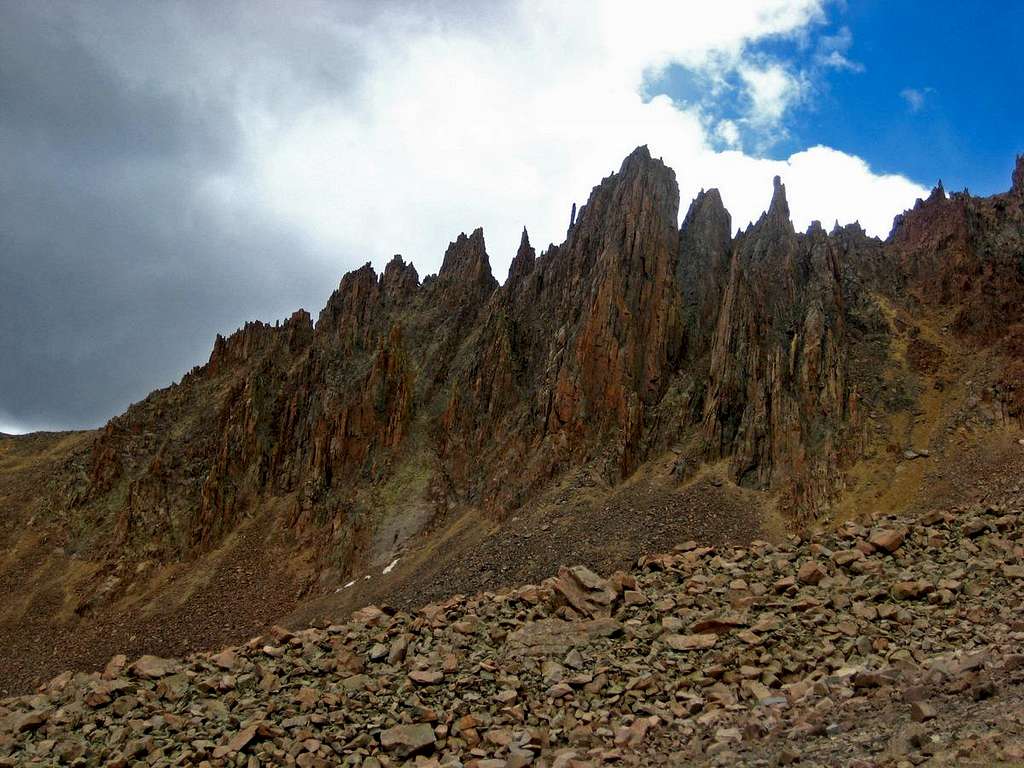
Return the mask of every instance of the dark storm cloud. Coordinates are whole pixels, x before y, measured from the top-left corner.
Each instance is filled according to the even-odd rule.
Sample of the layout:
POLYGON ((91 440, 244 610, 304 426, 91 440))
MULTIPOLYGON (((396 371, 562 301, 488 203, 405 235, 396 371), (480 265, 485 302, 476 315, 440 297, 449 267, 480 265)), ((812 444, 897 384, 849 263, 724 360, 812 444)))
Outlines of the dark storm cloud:
MULTIPOLYGON (((213 205, 203 180, 230 175, 237 164, 241 130, 231 89, 217 90, 187 79, 203 72, 203 47, 154 49, 133 67, 131 46, 117 56, 101 56, 103 8, 93 5, 100 27, 80 23, 71 12, 76 7, 0 1, 0 310, 0 428, 75 427, 98 425, 157 386, 166 385, 207 356, 215 332, 228 332, 248 318, 279 318, 303 304, 315 313, 344 266, 313 257, 304 239, 241 205, 213 205), (176 56, 185 80, 173 80, 176 56)), ((160 36, 159 24, 123 15, 113 33, 123 39, 134 22, 141 36, 160 36)), ((303 80, 308 88, 341 86, 322 71, 303 80)), ((214 40, 207 45, 212 72, 222 51, 214 40)), ((193 32, 203 29, 204 17, 182 16, 193 32)), ((180 6, 118 4, 122 9, 173 8, 180 6)), ((345 61, 337 60, 339 76, 344 76, 345 61)))
POLYGON ((357 113, 365 96, 366 44, 370 27, 443 29, 498 24, 515 9, 508 0, 480 5, 459 0, 353 0, 125 2, 121 0, 0 0, 0 429, 95 427, 156 387, 167 385, 208 356, 215 333, 228 333, 249 319, 274 320, 303 305, 315 315, 344 271, 365 261, 365 254, 324 253, 316 234, 293 230, 250 195, 251 166, 261 160, 251 139, 266 125, 282 124, 320 104, 357 113))

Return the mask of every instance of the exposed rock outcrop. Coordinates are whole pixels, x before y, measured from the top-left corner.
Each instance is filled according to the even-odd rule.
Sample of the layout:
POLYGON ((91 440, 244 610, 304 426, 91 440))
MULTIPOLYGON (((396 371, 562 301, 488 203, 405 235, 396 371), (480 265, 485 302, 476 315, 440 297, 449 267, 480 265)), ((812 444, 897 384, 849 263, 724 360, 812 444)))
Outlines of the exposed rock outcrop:
POLYGON ((840 287, 840 270, 835 247, 818 224, 805 235, 797 235, 790 220, 784 186, 776 176, 772 204, 760 220, 737 240, 712 347, 708 392, 704 414, 704 432, 712 457, 732 457, 734 475, 739 483, 762 487, 786 487, 794 507, 803 508, 827 500, 828 493, 835 489, 836 437, 855 411, 855 393, 848 388, 844 346, 843 302, 840 287))
POLYGON ((669 370, 680 344, 681 327, 679 290, 675 278, 679 244, 676 229, 679 202, 674 173, 642 147, 625 160, 619 173, 597 186, 579 215, 569 241, 555 256, 563 262, 548 269, 562 271, 564 305, 561 329, 572 332, 555 374, 547 430, 572 435, 593 435, 612 430, 620 441, 618 467, 623 474, 635 467, 644 408, 656 402, 667 385, 669 370), (585 280, 583 286, 576 286, 575 279, 585 280))
POLYGON ((677 271, 682 294, 686 333, 685 355, 690 360, 697 360, 709 350, 717 323, 724 288, 729 276, 732 249, 731 218, 724 206, 717 188, 706 191, 702 190, 691 204, 680 229, 680 254, 677 271))
MULTIPOLYGON (((983 199, 937 189, 899 218, 887 242, 867 237, 858 224, 794 231, 782 180, 776 178, 770 206, 757 223, 733 238, 730 217, 716 189, 699 193, 678 228, 679 195, 674 172, 641 146, 596 187, 572 219, 566 241, 537 255, 525 230, 503 286, 493 278, 482 229, 460 235, 449 245, 438 273, 421 281, 414 267, 395 256, 379 276, 369 264, 344 276, 314 325, 303 311, 277 327, 253 322, 227 338, 217 337, 209 363, 112 420, 93 448, 87 478, 72 503, 109 529, 112 547, 142 548, 162 558, 214 547, 254 507, 274 499, 291 512, 281 522, 299 531, 331 530, 315 544, 343 562, 370 538, 388 508, 380 498, 431 507, 438 521, 453 508, 475 507, 500 519, 569 471, 585 467, 613 485, 669 445, 686 446, 688 467, 727 458, 732 481, 779 494, 797 520, 807 520, 843 489, 845 469, 861 452, 864 407, 887 408, 879 382, 889 361, 887 340, 894 330, 882 302, 922 312, 957 307, 953 330, 982 344, 1000 342, 1012 359, 1010 328, 1024 321, 1024 202, 1019 159, 1010 193, 983 199)), ((1007 404, 1018 391, 1007 383, 1007 404)))

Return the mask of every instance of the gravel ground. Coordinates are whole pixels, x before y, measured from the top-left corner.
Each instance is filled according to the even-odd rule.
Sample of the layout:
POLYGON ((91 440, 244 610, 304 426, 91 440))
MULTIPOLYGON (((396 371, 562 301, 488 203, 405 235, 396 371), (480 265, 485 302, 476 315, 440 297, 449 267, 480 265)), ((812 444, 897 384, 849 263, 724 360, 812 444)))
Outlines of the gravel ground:
POLYGON ((0 765, 259 765, 464 766, 468 768, 595 768, 602 765, 834 765, 838 766, 1013 765, 1024 759, 1024 614, 1024 496, 1017 494, 996 504, 910 518, 888 517, 866 527, 850 521, 831 534, 740 547, 681 544, 667 554, 643 557, 633 570, 601 576, 584 567, 563 568, 543 583, 429 604, 413 612, 366 606, 344 623, 294 632, 280 627, 240 647, 178 659, 112 659, 103 674, 63 673, 33 695, 0 701, 0 765))

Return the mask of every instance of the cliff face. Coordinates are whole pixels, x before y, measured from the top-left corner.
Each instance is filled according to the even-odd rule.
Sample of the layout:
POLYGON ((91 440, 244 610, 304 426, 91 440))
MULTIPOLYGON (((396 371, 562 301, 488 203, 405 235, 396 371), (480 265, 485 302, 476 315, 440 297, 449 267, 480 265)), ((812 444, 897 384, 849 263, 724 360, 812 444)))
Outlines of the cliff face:
POLYGON ((907 291, 913 299, 925 305, 937 304, 957 308, 953 326, 959 334, 987 343, 1002 337, 1010 326, 1024 321, 1024 308, 1020 301, 1024 285, 1024 267, 1021 260, 1024 249, 1024 158, 1018 157, 1009 193, 976 199, 964 191, 947 196, 940 182, 926 201, 919 201, 914 208, 896 219, 890 239, 891 251, 907 279, 907 291))
POLYGON ((823 503, 835 486, 836 435, 845 429, 855 412, 856 393, 849 387, 845 354, 844 312, 837 250, 817 223, 804 235, 797 235, 790 221, 784 186, 776 177, 774 195, 768 212, 736 242, 712 342, 708 394, 705 402, 703 432, 712 457, 731 457, 734 478, 743 485, 784 488, 791 504, 802 509, 823 503))
POLYGON ((565 344, 552 347, 553 379, 546 422, 547 433, 583 440, 609 435, 617 472, 626 475, 638 463, 637 449, 646 408, 657 402, 666 387, 670 367, 678 354, 681 338, 680 297, 675 275, 679 247, 676 226, 679 202, 674 173, 641 147, 626 159, 619 173, 597 186, 572 227, 568 242, 543 265, 565 288, 552 298, 559 309, 557 335, 565 334, 565 344))
MULTIPOLYGON (((280 524, 299 532, 329 531, 316 546, 351 557, 389 512, 379 498, 430 507, 436 523, 454 507, 473 507, 500 520, 568 471, 586 466, 614 485, 675 441, 697 446, 693 462, 726 460, 736 484, 780 493, 784 508, 803 521, 827 506, 844 485, 844 469, 861 451, 865 399, 887 363, 885 340, 893 329, 879 309, 881 300, 915 311, 954 309, 954 332, 1000 349, 1019 362, 1024 312, 1024 163, 1019 159, 1010 192, 985 199, 937 191, 897 220, 886 243, 867 237, 857 225, 795 232, 781 179, 764 216, 733 239, 730 218, 716 189, 700 193, 677 228, 680 201, 674 173, 641 146, 593 191, 570 225, 565 242, 537 255, 525 230, 504 285, 493 278, 481 229, 451 242, 438 274, 421 281, 415 269, 396 256, 379 276, 367 265, 346 275, 314 324, 301 310, 278 327, 252 322, 228 338, 217 337, 209 363, 110 421, 92 449, 87 475, 69 505, 109 533, 108 545, 171 559, 213 547, 249 512, 272 503, 285 509, 280 524)), ((1004 395, 1011 404, 1024 395, 1007 380, 1004 395)))
POLYGON ((708 351, 716 329, 725 282, 729 279, 732 249, 731 218, 724 206, 718 190, 712 189, 706 192, 702 190, 691 204, 680 230, 680 257, 677 264, 677 277, 682 294, 682 309, 684 317, 685 337, 684 351, 687 359, 693 361, 701 359, 708 351))
POLYGON ((674 273, 678 255, 678 190, 673 172, 642 147, 625 159, 620 170, 596 186, 570 227, 567 241, 536 258, 526 233, 510 269, 508 282, 493 294, 482 316, 479 333, 472 339, 455 374, 440 432, 441 455, 450 463, 451 477, 475 499, 496 510, 517 504, 562 468, 600 457, 601 471, 618 480, 636 466, 645 410, 658 401, 681 345, 680 296, 674 273))

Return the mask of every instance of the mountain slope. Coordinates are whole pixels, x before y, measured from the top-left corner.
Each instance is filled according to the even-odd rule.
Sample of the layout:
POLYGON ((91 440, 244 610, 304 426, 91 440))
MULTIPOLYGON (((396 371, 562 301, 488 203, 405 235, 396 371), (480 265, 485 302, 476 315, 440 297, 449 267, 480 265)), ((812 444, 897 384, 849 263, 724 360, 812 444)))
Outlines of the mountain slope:
POLYGON ((987 199, 937 190, 899 218, 886 242, 867 237, 858 225, 795 232, 780 179, 762 219, 736 235, 717 191, 701 192, 677 227, 680 201, 674 173, 641 146, 593 190, 563 242, 537 254, 525 231, 505 284, 493 279, 482 230, 452 241, 438 274, 423 279, 397 255, 380 276, 368 265, 346 275, 315 322, 302 310, 281 324, 252 323, 216 343, 208 363, 128 409, 96 434, 0 439, 1 585, 20 597, 0 613, 0 632, 19 658, 0 664, 0 685, 23 687, 58 664, 96 666, 115 648, 175 653, 240 638, 290 611, 345 611, 361 598, 435 592, 422 573, 459 574, 443 581, 448 591, 474 591, 534 578, 575 552, 614 567, 651 547, 653 530, 678 540, 688 530, 723 541, 797 530, 837 515, 853 518, 929 504, 937 487, 960 493, 965 452, 977 457, 973 479, 1014 460, 1024 410, 1024 159, 1018 159, 1010 191, 987 199), (592 525, 617 546, 604 562, 599 547, 577 546, 576 530, 592 525), (25 628, 54 636, 52 647, 36 648, 25 628), (524 554, 503 562, 503 540, 524 554))
POLYGON ((1015 651, 1024 625, 1015 609, 1024 595, 1022 490, 1005 501, 1017 510, 991 509, 976 518, 959 509, 915 519, 887 518, 871 529, 850 522, 828 536, 738 548, 680 544, 672 553, 643 557, 634 569, 603 578, 584 567, 562 568, 544 583, 428 604, 411 613, 366 606, 346 622, 293 632, 280 626, 244 645, 180 659, 114 657, 101 674, 61 674, 32 695, 0 702, 0 766, 56 761, 125 766, 133 762, 226 765, 428 765, 506 768, 531 765, 588 768, 605 764, 662 765, 872 764, 1014 765, 1024 754, 1024 657, 1015 651))

